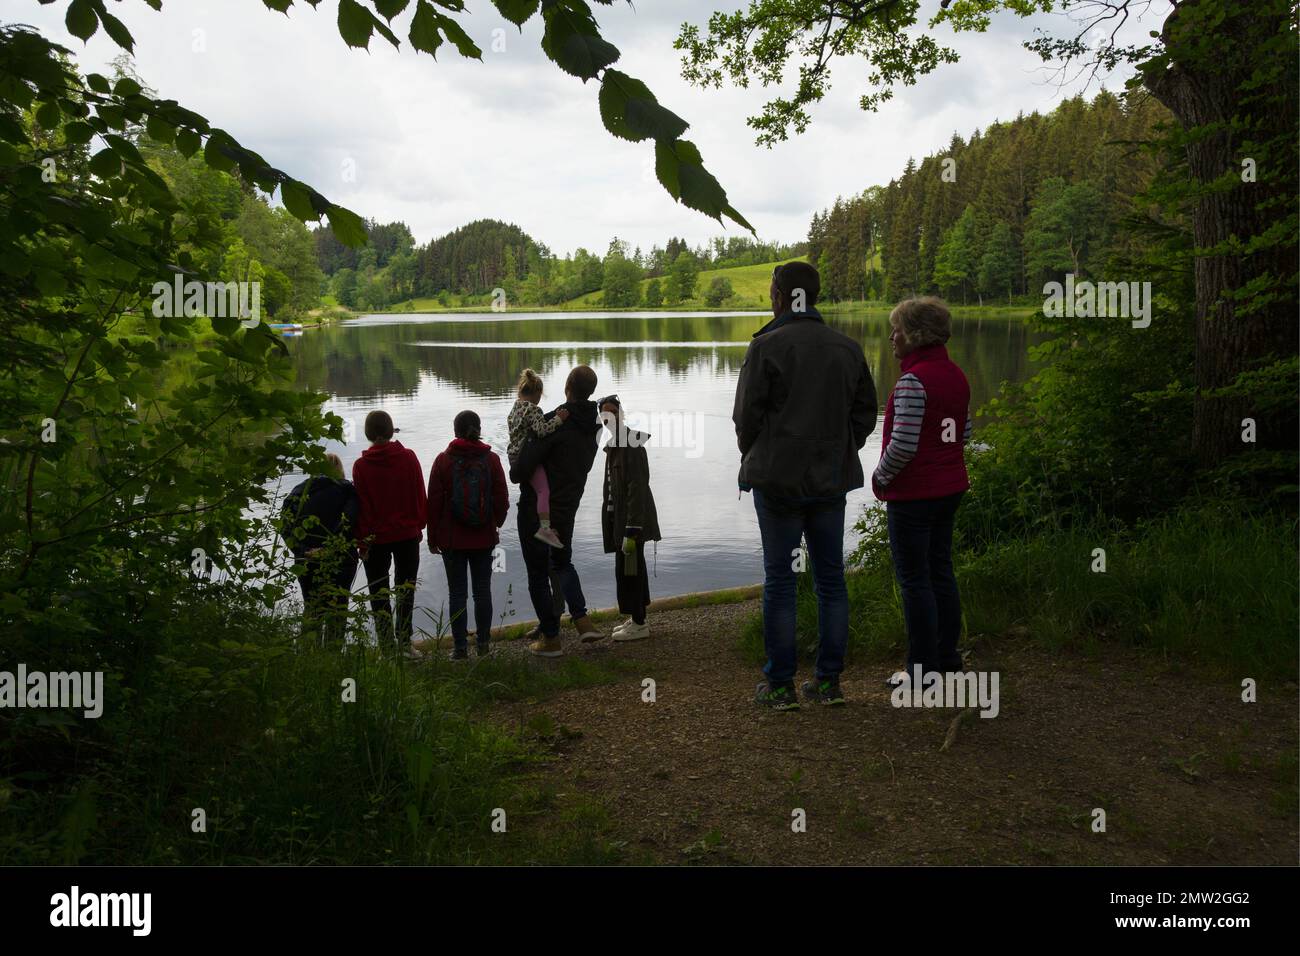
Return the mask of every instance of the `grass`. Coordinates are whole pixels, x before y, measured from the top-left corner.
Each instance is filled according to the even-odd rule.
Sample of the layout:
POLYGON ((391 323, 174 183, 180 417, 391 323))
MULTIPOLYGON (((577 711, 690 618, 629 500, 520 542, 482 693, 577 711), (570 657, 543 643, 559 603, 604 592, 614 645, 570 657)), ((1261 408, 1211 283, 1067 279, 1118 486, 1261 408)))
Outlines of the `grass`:
MULTIPOLYGON (((1089 528, 1065 529, 1001 543, 976 553, 960 552, 955 556, 968 641, 987 635, 1014 634, 1055 647, 1099 654, 1112 642, 1139 648, 1156 660, 1175 660, 1227 675, 1294 675, 1297 667, 1296 633, 1300 630, 1297 587, 1296 524, 1293 519, 1212 504, 1190 507, 1122 533, 1089 528), (1106 549, 1106 572, 1091 571, 1095 547, 1106 549)), ((894 663, 904 655, 906 638, 898 592, 879 527, 875 525, 848 579, 851 606, 849 656, 894 663)), ((801 651, 811 657, 816 643, 816 604, 809 574, 799 580, 799 640, 801 651)), ((742 650, 755 662, 763 659, 761 617, 748 620, 741 636, 742 650)))
MULTIPOLYGON (((769 263, 720 269, 704 270, 699 273, 696 289, 697 297, 672 307, 679 308, 706 309, 703 296, 713 279, 721 277, 730 280, 735 295, 724 307, 728 309, 770 309, 769 292, 773 269, 784 262, 803 261, 799 259, 788 259, 769 263)), ((601 308, 602 292, 596 291, 568 301, 562 306, 567 309, 580 309, 601 308)), ((643 300, 650 279, 643 279, 640 283, 640 293, 643 300)), ((666 281, 664 276, 659 278, 661 288, 666 281)))

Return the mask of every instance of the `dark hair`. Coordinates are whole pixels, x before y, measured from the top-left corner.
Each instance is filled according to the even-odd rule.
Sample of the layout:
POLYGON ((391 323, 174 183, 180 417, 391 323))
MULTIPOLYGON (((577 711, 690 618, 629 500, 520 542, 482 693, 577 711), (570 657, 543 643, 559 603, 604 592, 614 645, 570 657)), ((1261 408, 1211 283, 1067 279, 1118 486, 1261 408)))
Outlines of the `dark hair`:
POLYGON ((454 417, 453 428, 455 437, 465 439, 476 440, 480 438, 481 432, 481 422, 479 416, 473 410, 463 410, 454 417))
POLYGON ((396 430, 391 417, 386 411, 376 410, 368 414, 365 421, 364 432, 367 439, 373 442, 379 440, 387 440, 392 438, 396 430))
POLYGON ((792 303, 796 289, 803 289, 807 306, 815 305, 820 291, 820 277, 817 269, 807 262, 795 261, 776 266, 772 277, 788 306, 792 303))
POLYGON ((566 381, 566 391, 570 393, 572 398, 578 400, 587 400, 593 394, 597 385, 597 376, 593 369, 585 365, 580 365, 572 369, 566 381))

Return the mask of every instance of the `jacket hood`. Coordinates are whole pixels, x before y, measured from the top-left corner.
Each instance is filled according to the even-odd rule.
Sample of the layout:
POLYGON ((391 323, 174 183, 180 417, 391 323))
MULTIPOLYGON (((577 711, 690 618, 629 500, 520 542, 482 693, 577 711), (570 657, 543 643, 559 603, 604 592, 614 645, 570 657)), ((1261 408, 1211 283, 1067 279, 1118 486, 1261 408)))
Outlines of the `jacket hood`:
POLYGON ((388 467, 398 462, 404 458, 408 450, 398 440, 391 440, 382 444, 372 445, 363 451, 361 459, 368 463, 382 467, 388 467))
POLYGON ((573 400, 565 403, 561 406, 569 410, 570 416, 566 424, 593 433, 602 427, 599 417, 598 408, 595 402, 590 400, 573 400))
POLYGON ((463 456, 480 455, 490 452, 490 446, 476 439, 455 438, 447 445, 446 452, 463 456))

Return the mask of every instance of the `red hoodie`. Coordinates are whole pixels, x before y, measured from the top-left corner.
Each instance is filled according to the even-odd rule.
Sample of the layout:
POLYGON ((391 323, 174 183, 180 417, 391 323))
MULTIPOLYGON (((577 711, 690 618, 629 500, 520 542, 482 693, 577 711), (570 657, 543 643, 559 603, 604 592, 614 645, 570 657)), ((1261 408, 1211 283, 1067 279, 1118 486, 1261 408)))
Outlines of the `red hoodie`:
POLYGON ((414 539, 421 540, 426 518, 426 493, 421 466, 415 453, 394 440, 368 447, 353 465, 353 482, 360 500, 360 511, 356 531, 358 542, 373 536, 372 544, 385 544, 414 539))
POLYGON ((500 542, 497 529, 504 525, 509 507, 508 487, 500 459, 485 443, 476 440, 456 438, 450 443, 445 451, 437 456, 431 468, 428 490, 428 539, 441 549, 468 550, 490 549, 500 542), (452 514, 452 483, 453 457, 474 457, 488 455, 491 474, 491 500, 494 525, 471 527, 456 521, 452 514))

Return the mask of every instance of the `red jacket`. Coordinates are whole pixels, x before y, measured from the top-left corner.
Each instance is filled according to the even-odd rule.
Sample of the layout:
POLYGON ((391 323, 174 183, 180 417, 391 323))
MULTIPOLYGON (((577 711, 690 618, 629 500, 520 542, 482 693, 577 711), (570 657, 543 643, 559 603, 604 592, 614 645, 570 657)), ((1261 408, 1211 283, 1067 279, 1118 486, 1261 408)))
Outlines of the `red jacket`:
POLYGON ((415 453, 394 440, 368 447, 353 465, 353 482, 360 500, 360 511, 356 529, 356 540, 363 541, 373 536, 373 544, 385 544, 421 538, 426 521, 426 493, 421 466, 415 453))
POLYGON ((936 344, 919 348, 903 357, 900 364, 902 372, 885 410, 880 464, 873 475, 872 487, 877 500, 892 501, 941 498, 967 490, 970 486, 963 452, 964 444, 970 433, 970 388, 962 369, 951 361, 944 345, 936 344), (881 472, 891 472, 890 444, 897 437, 901 448, 909 448, 905 455, 909 460, 883 485, 881 472), (902 405, 905 421, 902 430, 895 429, 897 405, 902 405))
POLYGON ((485 442, 457 438, 450 443, 445 451, 436 457, 431 468, 427 494, 428 502, 427 530, 429 541, 442 549, 465 550, 492 549, 499 541, 498 530, 505 522, 509 506, 508 486, 500 459, 485 442), (460 523, 452 516, 452 477, 454 457, 473 457, 488 456, 492 483, 490 497, 495 525, 472 527, 460 523))

